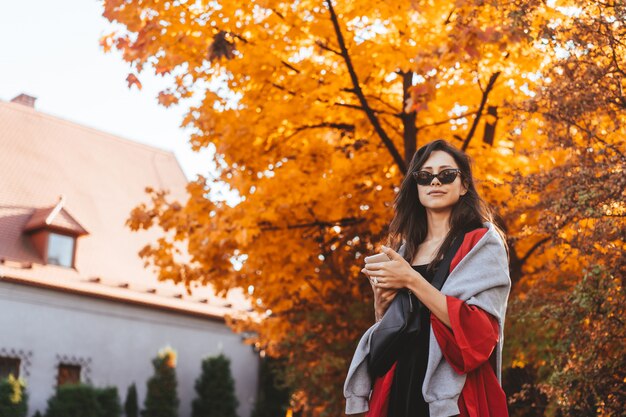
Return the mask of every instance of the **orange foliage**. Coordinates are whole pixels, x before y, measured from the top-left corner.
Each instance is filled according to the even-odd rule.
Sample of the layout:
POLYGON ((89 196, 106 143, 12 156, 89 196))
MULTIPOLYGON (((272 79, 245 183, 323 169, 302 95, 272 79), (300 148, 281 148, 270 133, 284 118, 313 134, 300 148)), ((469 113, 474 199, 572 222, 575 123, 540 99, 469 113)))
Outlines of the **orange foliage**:
MULTIPOLYGON (((237 286, 250 291, 255 310, 265 318, 259 323, 232 318, 232 328, 257 332, 250 342, 270 354, 288 359, 287 379, 297 391, 294 397, 312 415, 339 415, 344 407, 340 388, 357 338, 373 319, 369 284, 359 272, 364 256, 375 252, 392 214, 391 203, 406 166, 418 146, 442 136, 472 155, 479 190, 495 208, 509 237, 513 288, 506 352, 511 368, 528 368, 539 395, 547 398, 546 414, 558 408, 567 414, 588 406, 610 416, 618 397, 612 385, 588 378, 582 362, 573 359, 565 370, 555 368, 576 351, 576 335, 585 334, 586 344, 608 340, 602 336, 624 309, 610 302, 599 316, 584 305, 594 333, 572 333, 571 344, 553 343, 579 322, 563 310, 571 290, 583 297, 591 290, 580 280, 596 267, 606 276, 623 277, 624 258, 626 81, 625 10, 621 2, 516 0, 509 2, 414 0, 410 2, 250 1, 145 2, 137 0, 104 0, 104 17, 122 24, 126 30, 103 36, 102 47, 119 49, 136 73, 148 67, 170 79, 172 86, 157 97, 166 107, 196 94, 201 104, 190 108, 182 123, 193 130, 189 143, 196 149, 214 145, 218 178, 200 177, 189 183, 187 202, 169 202, 165 193, 151 190, 152 207, 138 206, 129 219, 131 229, 158 227, 171 234, 143 250, 141 255, 160 272, 160 278, 187 283, 210 283, 222 292, 237 286), (242 200, 235 207, 210 196, 222 183, 237 191, 242 200), (174 241, 185 242, 192 262, 176 263, 174 241), (570 395, 580 381, 597 390, 589 399, 570 395), (545 328, 524 325, 540 316, 545 328), (552 311, 559 321, 545 319, 539 312, 552 311), (241 268, 234 268, 232 258, 241 262, 241 268)), ((620 377, 626 355, 622 345, 618 361, 599 360, 603 370, 620 377)), ((510 399, 519 411, 527 403, 522 391, 510 399)), ((623 295, 623 286, 600 287, 614 298, 623 295)))

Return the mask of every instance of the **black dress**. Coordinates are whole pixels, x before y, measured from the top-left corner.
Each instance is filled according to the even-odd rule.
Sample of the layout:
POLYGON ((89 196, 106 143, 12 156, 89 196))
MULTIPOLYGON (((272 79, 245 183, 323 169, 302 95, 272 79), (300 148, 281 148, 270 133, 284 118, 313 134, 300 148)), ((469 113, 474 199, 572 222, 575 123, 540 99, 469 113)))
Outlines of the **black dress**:
MULTIPOLYGON (((392 417, 430 417, 429 413, 428 404, 423 398, 422 389, 428 358, 430 327, 430 311, 420 303, 421 307, 421 330, 407 345, 399 356, 390 390, 389 405, 387 416, 392 417)), ((421 265, 412 265, 428 282, 432 282, 441 260, 435 264, 435 269, 430 273, 426 272, 427 264, 421 265)))

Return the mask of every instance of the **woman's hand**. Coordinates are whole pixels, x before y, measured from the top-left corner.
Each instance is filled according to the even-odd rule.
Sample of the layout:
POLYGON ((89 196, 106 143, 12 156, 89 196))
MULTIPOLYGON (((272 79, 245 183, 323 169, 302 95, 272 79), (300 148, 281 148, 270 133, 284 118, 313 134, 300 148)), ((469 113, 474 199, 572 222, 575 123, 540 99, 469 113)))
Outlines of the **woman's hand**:
POLYGON ((398 290, 402 288, 407 288, 413 284, 419 277, 419 273, 400 255, 392 249, 382 245, 382 250, 390 259, 390 261, 365 264, 367 274, 374 286, 378 289, 391 289, 398 290))
POLYGON ((450 320, 447 308, 447 300, 446 296, 434 287, 401 256, 392 249, 382 246, 382 250, 390 259, 391 261, 366 264, 365 268, 368 276, 376 289, 386 290, 393 289, 408 288, 436 317, 446 325, 451 328, 450 320))
POLYGON ((398 290, 394 289, 387 289, 377 288, 370 277, 365 267, 361 271, 367 276, 370 281, 371 286, 374 293, 374 303, 375 315, 376 321, 379 321, 382 317, 395 297, 398 290))

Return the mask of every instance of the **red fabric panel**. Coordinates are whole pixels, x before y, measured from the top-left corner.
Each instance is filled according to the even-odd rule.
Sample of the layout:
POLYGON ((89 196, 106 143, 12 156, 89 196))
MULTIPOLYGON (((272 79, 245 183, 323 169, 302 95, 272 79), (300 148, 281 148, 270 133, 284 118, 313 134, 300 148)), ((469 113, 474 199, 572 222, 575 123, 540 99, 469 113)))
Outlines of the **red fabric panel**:
POLYGON ((447 307, 452 329, 449 328, 435 316, 431 314, 431 324, 433 331, 445 358, 457 373, 462 374, 470 372, 487 362, 499 338, 498 325, 497 319, 476 306, 470 305, 454 297, 446 296, 447 307))
POLYGON ((449 328, 434 315, 431 315, 431 325, 436 338, 448 363, 460 374, 467 373, 467 378, 458 403, 461 417, 508 417, 508 411, 506 397, 489 362, 489 358, 494 349, 499 337, 498 322, 494 317, 478 307, 469 305, 459 299, 450 296, 446 296, 447 303, 452 329, 449 328))
POLYGON ((508 408, 505 394, 501 387, 493 370, 487 363, 476 370, 467 374, 467 379, 458 402, 461 417, 508 417, 508 408))
POLYGON ((389 394, 396 368, 397 362, 395 362, 386 374, 376 379, 373 388, 369 403, 369 410, 365 415, 365 417, 387 417, 388 408, 389 394))

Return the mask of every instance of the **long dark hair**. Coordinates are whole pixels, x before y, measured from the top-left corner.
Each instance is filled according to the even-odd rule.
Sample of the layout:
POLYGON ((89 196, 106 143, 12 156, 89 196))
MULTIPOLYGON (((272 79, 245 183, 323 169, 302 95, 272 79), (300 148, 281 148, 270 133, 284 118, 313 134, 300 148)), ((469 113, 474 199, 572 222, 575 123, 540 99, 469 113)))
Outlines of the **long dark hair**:
POLYGON ((452 243, 455 236, 462 238, 466 232, 483 227, 483 222, 488 221, 492 223, 504 242, 508 258, 509 251, 504 232, 495 224, 492 209, 477 193, 472 174, 472 161, 468 155, 443 139, 437 139, 422 146, 414 155, 394 202, 394 208, 395 214, 389 226, 389 232, 387 245, 397 251, 403 242, 407 245, 403 256, 410 264, 419 246, 425 239, 427 235, 427 226, 426 210, 419 200, 416 182, 411 173, 420 169, 430 156, 433 151, 440 150, 448 153, 454 158, 461 172, 461 181, 468 190, 453 207, 449 221, 450 229, 435 257, 427 266, 428 271, 432 271, 436 263, 443 258, 452 243))

